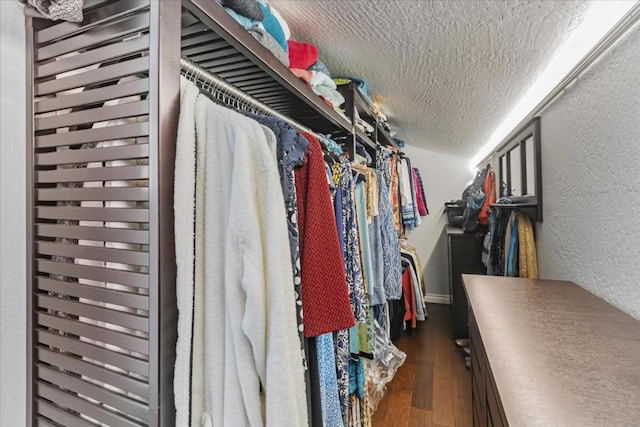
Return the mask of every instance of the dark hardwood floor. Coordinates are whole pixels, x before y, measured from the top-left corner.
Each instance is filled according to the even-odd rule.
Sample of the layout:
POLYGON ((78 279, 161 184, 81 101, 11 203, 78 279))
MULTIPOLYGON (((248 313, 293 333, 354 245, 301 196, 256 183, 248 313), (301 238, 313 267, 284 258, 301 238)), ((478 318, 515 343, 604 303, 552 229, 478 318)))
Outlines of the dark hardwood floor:
POLYGON ((472 425, 471 392, 471 379, 460 350, 454 344, 451 336, 449 305, 428 304, 429 320, 418 324, 418 328, 409 336, 406 332, 395 344, 407 354, 407 359, 398 371, 393 381, 389 384, 385 395, 373 416, 373 427, 467 427, 472 425))

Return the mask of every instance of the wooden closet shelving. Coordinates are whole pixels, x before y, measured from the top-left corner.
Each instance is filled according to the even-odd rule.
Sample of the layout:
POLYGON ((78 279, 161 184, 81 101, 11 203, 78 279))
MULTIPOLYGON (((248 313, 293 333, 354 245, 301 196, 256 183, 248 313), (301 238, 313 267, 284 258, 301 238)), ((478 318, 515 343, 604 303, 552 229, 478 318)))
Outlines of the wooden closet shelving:
POLYGON ((360 118, 372 125, 374 129, 373 135, 369 136, 364 132, 357 129, 354 124, 355 133, 363 139, 367 144, 372 143, 374 148, 376 143, 385 146, 390 146, 397 147, 395 140, 391 136, 384 128, 378 118, 373 107, 353 82, 343 85, 338 88, 345 98, 345 109, 352 122, 354 119, 356 110, 360 118))
POLYGON ((268 106, 318 132, 327 134, 342 135, 351 133, 352 126, 347 120, 331 108, 302 81, 297 77, 268 50, 255 39, 227 13, 218 3, 206 0, 183 1, 182 26, 182 53, 199 66, 214 74, 268 106))
POLYGON ((499 209, 515 209, 520 211, 529 216, 533 222, 541 221, 541 217, 539 215, 539 208, 537 204, 519 203, 514 203, 510 204, 506 203, 498 203, 496 204, 490 204, 490 206, 499 209))

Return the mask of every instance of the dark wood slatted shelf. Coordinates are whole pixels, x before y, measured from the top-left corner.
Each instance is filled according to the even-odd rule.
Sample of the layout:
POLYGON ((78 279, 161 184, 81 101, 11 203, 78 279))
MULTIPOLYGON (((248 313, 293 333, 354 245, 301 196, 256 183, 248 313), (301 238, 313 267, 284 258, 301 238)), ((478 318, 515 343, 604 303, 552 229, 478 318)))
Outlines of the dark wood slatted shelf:
POLYGON ((297 77, 269 51, 231 17, 218 3, 208 0, 183 1, 182 30, 182 53, 201 67, 230 83, 268 106, 318 132, 337 135, 351 133, 351 124, 331 108, 302 81, 297 77))
MULTIPOLYGON (((397 144, 391 135, 383 128, 382 124, 378 119, 374 109, 371 104, 353 82, 339 86, 339 90, 343 95, 347 101, 345 107, 348 117, 351 113, 350 102, 353 102, 353 107, 357 112, 361 119, 367 122, 374 127, 374 132, 365 141, 372 143, 371 147, 375 149, 376 143, 386 146, 392 146, 397 148, 397 144)), ((356 130, 358 136, 366 135, 365 132, 356 130)))

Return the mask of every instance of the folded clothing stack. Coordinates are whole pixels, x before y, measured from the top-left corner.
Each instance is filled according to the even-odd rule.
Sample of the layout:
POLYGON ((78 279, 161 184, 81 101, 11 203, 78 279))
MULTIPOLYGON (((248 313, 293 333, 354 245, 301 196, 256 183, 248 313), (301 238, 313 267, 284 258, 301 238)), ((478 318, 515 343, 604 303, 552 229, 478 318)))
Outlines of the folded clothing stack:
POLYGON ((298 77, 307 83, 316 94, 324 98, 324 100, 330 104, 332 108, 337 108, 342 105, 345 101, 344 97, 337 91, 337 87, 331 78, 323 72, 317 71, 313 71, 297 68, 291 68, 291 71, 298 77))
POLYGON ((242 26, 266 48, 274 54, 284 65, 289 66, 289 61, 287 53, 287 40, 290 36, 290 30, 286 22, 278 12, 269 4, 267 0, 216 0, 234 20, 242 26))

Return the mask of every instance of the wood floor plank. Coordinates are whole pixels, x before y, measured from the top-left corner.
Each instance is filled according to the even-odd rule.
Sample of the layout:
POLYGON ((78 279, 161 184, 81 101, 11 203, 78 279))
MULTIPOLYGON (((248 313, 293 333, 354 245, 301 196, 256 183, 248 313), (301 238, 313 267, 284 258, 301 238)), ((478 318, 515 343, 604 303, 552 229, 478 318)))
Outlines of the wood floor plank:
POLYGON ((374 414, 372 421, 373 426, 391 426, 404 427, 408 426, 408 422, 411 403, 415 372, 414 364, 405 362, 398 370, 392 382, 387 385, 387 390, 382 402, 380 402, 378 410, 374 414))
POLYGON ((405 362, 398 370, 393 380, 392 388, 393 392, 404 392, 412 394, 415 377, 415 365, 412 363, 407 363, 405 362))
POLYGON ((408 427, 432 427, 432 415, 431 411, 427 411, 425 410, 412 407, 410 410, 408 427))
POLYGON ((452 341, 450 335, 443 331, 439 330, 436 338, 434 358, 434 377, 433 382, 434 386, 433 393, 433 415, 432 419, 433 423, 440 424, 446 426, 455 426, 455 421, 453 399, 453 380, 451 363, 452 353, 454 350, 452 341))
POLYGON ((386 418, 386 413, 387 415, 390 399, 388 398, 390 391, 391 393, 392 387, 390 383, 387 387, 387 390, 384 397, 380 401, 376 409, 373 413, 372 422, 373 426, 383 426, 384 421, 386 418))
POLYGON ((448 306, 430 304, 429 309, 429 320, 419 325, 412 335, 405 335, 394 343, 407 354, 407 359, 398 371, 393 381, 387 385, 387 391, 373 416, 373 427, 467 427, 471 425, 471 385, 470 375, 464 366, 464 361, 460 353, 453 344, 450 327, 450 310, 448 306), (422 407, 427 407, 430 399, 431 411, 422 407), (433 376, 428 376, 429 371, 433 376))
MULTIPOLYGON (((432 320, 431 316, 425 325, 421 325, 424 331, 420 336, 422 344, 420 350, 419 354, 417 356, 417 360, 422 361, 432 362, 432 364, 434 360, 435 342, 435 335, 436 337, 435 328, 438 326, 432 320)), ((438 317, 442 313, 439 313, 434 316, 438 317)))
POLYGON ((470 374, 465 365, 463 356, 459 351, 455 351, 452 355, 453 395, 454 403, 455 427, 472 427, 472 390, 470 374))
POLYGON ((373 424, 374 426, 387 427, 406 427, 410 426, 409 421, 410 411, 411 393, 406 391, 400 392, 395 391, 388 396, 389 401, 389 405, 383 422, 379 424, 373 424))
POLYGON ((415 377, 413 387, 412 403, 411 404, 412 407, 430 411, 433 407, 433 377, 434 367, 432 362, 428 362, 416 361, 415 366, 415 377))

